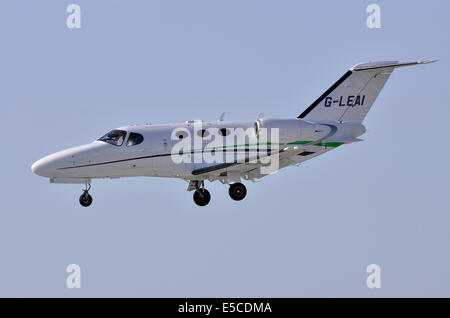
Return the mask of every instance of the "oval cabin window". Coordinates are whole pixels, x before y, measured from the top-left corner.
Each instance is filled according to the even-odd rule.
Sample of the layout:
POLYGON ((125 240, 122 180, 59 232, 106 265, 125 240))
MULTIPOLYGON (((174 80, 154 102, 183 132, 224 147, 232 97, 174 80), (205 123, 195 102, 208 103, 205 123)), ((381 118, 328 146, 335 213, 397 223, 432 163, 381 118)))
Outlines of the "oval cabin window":
POLYGON ((197 133, 198 136, 202 137, 206 137, 210 134, 209 133, 207 130, 203 129, 201 131, 200 129, 197 133))
POLYGON ((230 134, 230 130, 225 128, 222 128, 218 130, 219 135, 224 136, 228 136, 230 134))
POLYGON ((187 132, 183 131, 178 131, 176 134, 176 136, 180 139, 182 139, 188 137, 188 136, 187 132))

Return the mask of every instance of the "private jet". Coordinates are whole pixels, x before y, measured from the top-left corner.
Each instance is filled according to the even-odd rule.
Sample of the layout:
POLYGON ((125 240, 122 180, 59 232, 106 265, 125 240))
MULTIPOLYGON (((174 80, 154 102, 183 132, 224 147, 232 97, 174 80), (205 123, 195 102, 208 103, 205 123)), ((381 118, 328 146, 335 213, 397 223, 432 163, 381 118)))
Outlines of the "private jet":
POLYGON ((179 178, 188 182, 187 191, 193 191, 193 201, 200 206, 206 206, 211 198, 209 191, 205 188, 205 181, 218 181, 229 185, 229 196, 236 201, 245 199, 247 192, 242 180, 254 181, 288 166, 299 164, 343 145, 361 141, 360 137, 366 130, 363 121, 387 80, 395 68, 405 66, 431 63, 437 60, 409 62, 388 61, 361 63, 351 68, 296 118, 266 118, 260 113, 255 120, 239 121, 224 121, 224 113, 215 121, 190 120, 177 124, 124 126, 110 131, 94 142, 54 153, 35 162, 31 167, 33 173, 49 179, 51 183, 83 184, 84 188, 78 202, 84 207, 90 206, 93 200, 89 193, 92 179, 105 178, 117 178, 139 176, 179 178))

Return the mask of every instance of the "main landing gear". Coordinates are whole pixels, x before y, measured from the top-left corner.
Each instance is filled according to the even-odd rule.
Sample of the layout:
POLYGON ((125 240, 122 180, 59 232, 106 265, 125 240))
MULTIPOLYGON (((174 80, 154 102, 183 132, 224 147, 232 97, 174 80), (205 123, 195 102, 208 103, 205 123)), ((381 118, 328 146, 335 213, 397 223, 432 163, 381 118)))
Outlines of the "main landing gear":
MULTIPOLYGON (((204 181, 197 181, 195 180, 190 182, 188 189, 188 191, 195 189, 195 191, 193 195, 193 199, 195 203, 199 206, 206 206, 210 202, 211 196, 208 190, 204 188, 204 181)), ((242 183, 238 182, 230 185, 229 190, 229 194, 232 199, 236 201, 240 201, 240 200, 244 199, 247 193, 246 187, 242 183)))
POLYGON ((229 192, 230 197, 234 200, 239 201, 245 198, 247 192, 246 188, 242 183, 238 182, 230 185, 229 192))
POLYGON ((91 195, 89 195, 89 191, 91 187, 91 185, 87 183, 86 184, 86 188, 87 189, 83 190, 83 194, 80 196, 79 200, 80 204, 84 207, 86 207, 90 206, 93 200, 91 195))

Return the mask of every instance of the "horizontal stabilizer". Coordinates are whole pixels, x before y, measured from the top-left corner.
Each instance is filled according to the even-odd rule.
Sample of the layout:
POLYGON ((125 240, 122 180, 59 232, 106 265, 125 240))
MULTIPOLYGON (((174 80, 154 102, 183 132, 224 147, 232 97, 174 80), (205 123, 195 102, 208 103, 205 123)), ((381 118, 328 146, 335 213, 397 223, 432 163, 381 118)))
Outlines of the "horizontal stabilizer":
POLYGON ((350 69, 353 71, 357 71, 374 69, 388 67, 398 67, 414 65, 423 64, 427 64, 432 63, 437 61, 439 60, 427 60, 425 61, 404 62, 392 61, 370 62, 357 64, 350 69))

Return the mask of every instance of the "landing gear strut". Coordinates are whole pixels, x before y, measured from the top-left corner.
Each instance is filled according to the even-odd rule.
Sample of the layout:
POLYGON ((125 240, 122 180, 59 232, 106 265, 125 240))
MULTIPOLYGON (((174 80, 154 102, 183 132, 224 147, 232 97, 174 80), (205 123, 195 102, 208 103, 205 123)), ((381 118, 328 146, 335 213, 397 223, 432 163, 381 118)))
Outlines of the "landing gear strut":
POLYGON ((91 196, 90 194, 89 196, 89 191, 91 187, 91 185, 87 183, 86 184, 86 188, 87 189, 83 190, 83 194, 80 196, 79 200, 80 204, 84 207, 86 207, 90 206, 93 200, 91 196))
POLYGON ((193 195, 193 199, 196 204, 200 206, 205 206, 209 203, 211 198, 210 194, 208 190, 204 188, 204 181, 203 181, 196 183, 196 189, 193 195))
POLYGON ((242 183, 238 182, 230 185, 229 192, 230 197, 234 200, 239 201, 245 198, 247 192, 246 188, 242 183))

